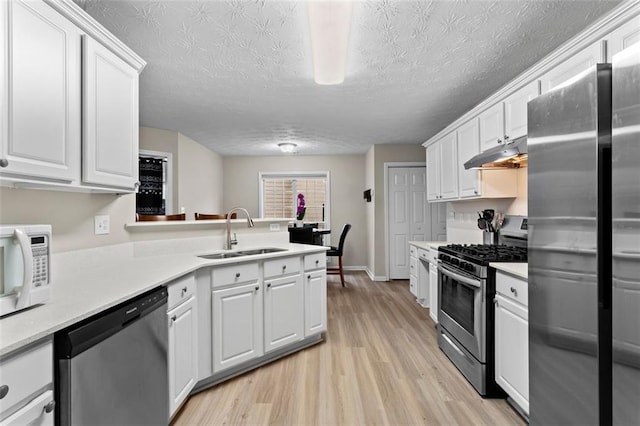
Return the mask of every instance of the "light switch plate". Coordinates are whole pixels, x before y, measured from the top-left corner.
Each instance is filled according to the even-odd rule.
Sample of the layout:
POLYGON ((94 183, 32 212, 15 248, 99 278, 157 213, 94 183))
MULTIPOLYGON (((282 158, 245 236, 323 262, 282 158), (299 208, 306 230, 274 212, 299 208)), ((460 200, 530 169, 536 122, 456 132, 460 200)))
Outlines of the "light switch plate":
POLYGON ((270 223, 270 231, 279 231, 280 229, 280 224, 276 223, 272 223, 271 225, 270 223))
POLYGON ((100 235, 109 234, 110 216, 108 215, 96 215, 94 222, 94 231, 95 235, 100 235))

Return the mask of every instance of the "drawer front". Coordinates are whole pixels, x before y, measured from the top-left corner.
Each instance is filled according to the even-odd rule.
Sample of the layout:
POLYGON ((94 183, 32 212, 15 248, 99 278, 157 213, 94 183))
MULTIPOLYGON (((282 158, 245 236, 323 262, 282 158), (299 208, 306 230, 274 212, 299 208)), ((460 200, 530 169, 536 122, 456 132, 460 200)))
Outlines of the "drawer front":
POLYGON ((417 283, 417 279, 414 275, 410 275, 409 280, 409 287, 410 291, 413 295, 417 297, 417 287, 418 287, 417 283))
POLYGON ((410 257, 410 267, 409 272, 411 276, 417 276, 418 274, 418 261, 416 257, 410 257))
POLYGON ((320 253, 306 255, 304 257, 304 270, 310 270, 324 268, 326 267, 326 254, 324 252, 320 253))
POLYGON ((4 397, 0 399, 0 415, 18 403, 29 397, 33 397, 49 384, 53 382, 53 345, 51 341, 38 345, 0 362, 0 386, 3 390, 4 397))
POLYGON ((212 287, 216 288, 234 284, 259 280, 259 271, 257 263, 244 263, 242 264, 237 264, 226 266, 214 267, 212 270, 212 287))
POLYGON ((411 245, 409 247, 409 252, 410 256, 415 257, 417 256, 417 248, 415 246, 411 245))
POLYGON ((282 276, 300 272, 300 259, 299 255, 294 257, 285 257, 264 261, 264 277, 266 278, 282 276))
POLYGON ((431 263, 437 263, 438 253, 438 249, 431 248, 428 252, 427 254, 428 260, 431 263))
POLYGON ((417 256, 420 260, 429 261, 429 259, 430 255, 429 250, 422 249, 418 249, 417 252, 417 256))
POLYGON ((184 301, 189 299, 191 296, 195 294, 196 286, 194 274, 189 274, 171 282, 168 286, 168 310, 178 305, 184 301))
POLYGON ((501 294, 506 298, 517 302, 525 306, 528 306, 528 286, 526 281, 517 278, 511 275, 497 271, 496 274, 496 292, 501 294))

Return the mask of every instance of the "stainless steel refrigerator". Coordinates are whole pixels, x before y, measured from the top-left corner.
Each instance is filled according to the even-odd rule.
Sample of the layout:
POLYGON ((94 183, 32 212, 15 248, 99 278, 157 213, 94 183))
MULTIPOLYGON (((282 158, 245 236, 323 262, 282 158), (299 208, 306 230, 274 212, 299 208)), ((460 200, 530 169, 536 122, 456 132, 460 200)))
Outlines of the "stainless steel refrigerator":
POLYGON ((600 64, 583 73, 567 84, 529 102, 528 109, 529 309, 530 423, 538 425, 603 424, 640 425, 640 42, 613 57, 612 65, 600 64))

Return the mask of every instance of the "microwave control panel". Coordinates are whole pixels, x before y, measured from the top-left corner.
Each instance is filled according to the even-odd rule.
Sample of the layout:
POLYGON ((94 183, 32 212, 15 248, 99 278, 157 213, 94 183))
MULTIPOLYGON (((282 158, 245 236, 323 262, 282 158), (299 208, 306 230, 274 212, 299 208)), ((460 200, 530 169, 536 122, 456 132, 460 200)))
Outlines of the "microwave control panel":
POLYGON ((33 285, 37 287, 38 286, 49 284, 49 249, 48 238, 46 235, 30 236, 33 259, 33 285))

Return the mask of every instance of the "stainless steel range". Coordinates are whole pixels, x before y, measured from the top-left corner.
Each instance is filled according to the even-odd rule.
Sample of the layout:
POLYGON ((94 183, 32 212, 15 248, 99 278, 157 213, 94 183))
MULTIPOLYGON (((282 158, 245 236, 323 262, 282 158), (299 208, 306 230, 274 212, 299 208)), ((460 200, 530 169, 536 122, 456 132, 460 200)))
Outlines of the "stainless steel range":
POLYGON ((489 267, 489 262, 527 262, 527 218, 520 216, 506 216, 500 236, 499 244, 481 244, 467 245, 453 244, 440 247, 438 261, 439 304, 438 309, 438 342, 441 349, 482 396, 492 397, 505 395, 494 381, 494 316, 493 301, 495 294, 495 269, 489 267))

